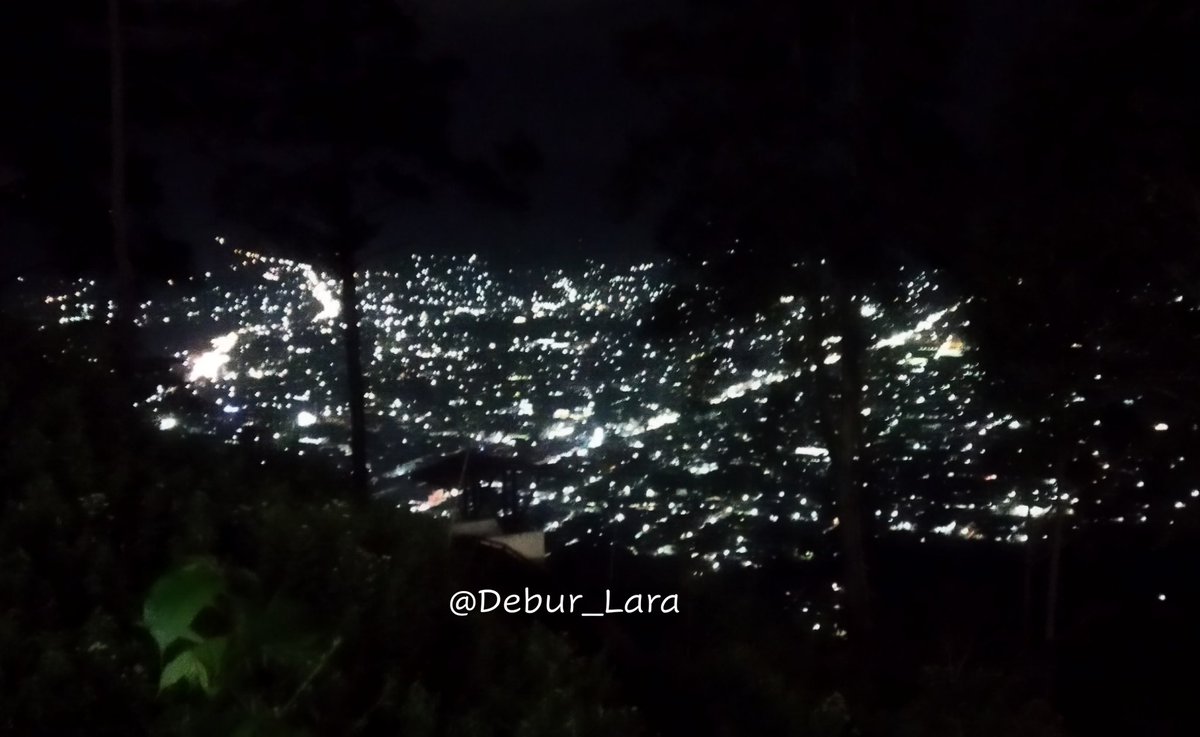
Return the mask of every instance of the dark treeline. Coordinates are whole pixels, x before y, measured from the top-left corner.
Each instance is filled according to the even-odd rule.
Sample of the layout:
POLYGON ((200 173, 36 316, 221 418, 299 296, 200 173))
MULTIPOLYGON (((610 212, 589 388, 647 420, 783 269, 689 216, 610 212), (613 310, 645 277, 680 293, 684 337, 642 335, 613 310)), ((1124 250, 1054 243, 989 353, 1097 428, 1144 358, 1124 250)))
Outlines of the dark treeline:
MULTIPOLYGON (((664 124, 636 141, 618 183, 625 199, 660 202, 662 240, 720 299, 716 313, 750 319, 780 294, 804 294, 813 315, 804 363, 821 365, 824 339, 837 336, 841 361, 817 371, 817 392, 838 511, 851 619, 859 633, 873 629, 866 546, 863 468, 871 454, 861 415, 869 355, 860 301, 893 287, 897 265, 938 268, 949 284, 971 297, 973 335, 1007 403, 1038 419, 1025 442, 1036 450, 1014 459, 1037 477, 1057 478, 1073 494, 1091 492, 1082 438, 1089 425, 1138 396, 1140 419, 1188 414, 1194 385, 1195 317, 1186 313, 1170 324, 1148 319, 1143 303, 1157 294, 1192 294, 1198 254, 1200 175, 1193 130, 1200 114, 1194 94, 1197 19, 1193 10, 1168 4, 1119 3, 1099 9, 1086 3, 1024 13, 1027 27, 991 40, 1016 49, 987 59, 990 10, 976 4, 858 2, 811 5, 763 1, 736 4, 696 2, 682 16, 629 33, 623 46, 629 72, 670 102, 664 124), (1002 80, 980 90, 967 75, 988 66, 1002 80), (1073 408, 1069 399, 1089 383, 1087 410, 1073 408)), ((675 317, 704 314, 695 307, 711 298, 683 293, 675 317)), ((1053 639, 1054 601, 1050 601, 1044 637, 1053 639)))

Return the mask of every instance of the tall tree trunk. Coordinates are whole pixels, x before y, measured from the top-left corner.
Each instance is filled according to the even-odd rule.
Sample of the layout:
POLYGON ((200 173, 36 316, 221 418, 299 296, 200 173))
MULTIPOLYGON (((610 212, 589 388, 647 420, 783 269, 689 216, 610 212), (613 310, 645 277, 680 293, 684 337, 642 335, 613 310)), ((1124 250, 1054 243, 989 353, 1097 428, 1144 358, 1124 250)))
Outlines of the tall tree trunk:
POLYGON ((1050 643, 1054 641, 1056 633, 1058 595, 1060 586, 1061 556, 1063 543, 1065 511, 1056 505, 1055 517, 1052 525, 1050 557, 1047 590, 1046 610, 1044 632, 1046 642, 1050 643))
POLYGON ((1025 543, 1022 585, 1022 625, 1021 629, 1023 640, 1027 646, 1036 639, 1033 633, 1033 595, 1036 527, 1032 523, 1026 522, 1027 538, 1025 543))
POLYGON ((1047 579, 1047 589, 1044 628, 1044 639, 1047 644, 1052 643, 1056 636, 1059 592, 1061 585, 1061 559, 1064 543, 1066 519, 1070 504, 1063 502, 1064 493, 1073 490, 1074 486, 1068 477, 1072 459, 1069 450, 1061 450, 1055 471, 1056 485, 1056 497, 1051 509, 1052 513, 1049 567, 1047 579))
MULTIPOLYGON (((829 447, 831 466, 837 499, 845 568, 847 601, 853 626, 858 630, 858 665, 864 675, 873 665, 870 652, 873 627, 866 547, 866 513, 864 509, 862 483, 859 473, 863 438, 863 387, 866 380, 867 336, 859 310, 836 268, 831 266, 822 273, 832 307, 832 327, 840 337, 839 405, 836 437, 829 447)), ((853 163, 849 170, 849 192, 857 192, 847 202, 853 214, 847 222, 839 223, 844 245, 851 246, 850 252, 864 252, 860 247, 869 236, 866 224, 868 211, 862 207, 861 194, 868 188, 863 174, 870 161, 863 108, 864 72, 863 55, 865 48, 860 27, 861 3, 854 0, 845 5, 845 32, 842 63, 834 74, 843 76, 836 85, 845 97, 838 101, 843 139, 853 163)))
POLYGON ((846 601, 851 627, 861 644, 873 630, 866 548, 865 518, 859 469, 862 443, 862 388, 865 380, 866 340, 852 301, 842 285, 835 281, 831 286, 833 295, 831 307, 815 307, 817 337, 814 346, 834 333, 842 337, 837 349, 841 359, 831 367, 822 366, 823 356, 817 359, 822 424, 830 458, 830 476, 836 502, 845 581, 846 601))
MULTIPOLYGON (((125 79, 122 23, 120 13, 120 0, 108 0, 110 96, 110 155, 111 159, 110 202, 110 214, 113 248, 117 272, 117 329, 119 342, 132 341, 136 307, 133 268, 129 250, 126 193, 126 168, 127 154, 125 136, 125 79)), ((119 352, 131 351, 133 347, 131 343, 117 346, 119 352)), ((129 356, 119 356, 123 360, 129 356)))
POLYGON ((354 248, 343 248, 338 253, 338 267, 341 286, 341 307, 344 329, 343 341, 346 352, 346 382, 350 412, 350 440, 353 488, 356 498, 366 501, 370 494, 370 481, 367 463, 365 398, 365 383, 362 366, 359 304, 356 286, 354 248))
POLYGON ((834 473, 844 554, 846 558, 847 598, 853 623, 861 635, 867 635, 872 628, 866 547, 865 518, 862 497, 862 482, 859 474, 862 445, 862 404, 866 356, 865 335, 851 300, 839 284, 835 291, 835 315, 841 336, 841 398, 837 450, 831 449, 831 462, 837 465, 834 473))

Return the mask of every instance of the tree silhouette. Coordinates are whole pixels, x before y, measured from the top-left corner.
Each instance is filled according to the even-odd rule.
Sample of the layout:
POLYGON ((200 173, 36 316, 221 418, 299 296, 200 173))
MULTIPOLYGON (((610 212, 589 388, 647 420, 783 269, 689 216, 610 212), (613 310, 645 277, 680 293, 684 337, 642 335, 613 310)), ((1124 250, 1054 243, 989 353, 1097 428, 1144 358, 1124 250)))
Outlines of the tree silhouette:
POLYGON ((461 71, 453 62, 423 60, 418 54, 418 27, 398 4, 384 0, 301 0, 244 0, 212 16, 211 41, 203 55, 194 54, 177 61, 179 77, 189 85, 189 112, 221 166, 218 199, 232 219, 265 239, 270 250, 327 268, 339 278, 354 486, 362 498, 370 492, 366 444, 368 427, 363 370, 358 289, 364 253, 376 239, 383 214, 403 199, 425 197, 437 183, 453 182, 502 205, 518 207, 525 203, 520 182, 538 166, 537 154, 528 143, 517 139, 499 150, 500 165, 455 156, 448 140, 449 88, 461 71))
POLYGON ((863 492, 859 467, 865 453, 862 415, 869 335, 860 314, 865 289, 882 285, 929 229, 928 219, 954 191, 947 175, 960 165, 956 140, 940 102, 947 94, 958 16, 927 2, 899 9, 869 3, 807 4, 755 0, 733 7, 711 2, 691 2, 682 18, 641 29, 625 38, 625 53, 632 74, 663 94, 669 106, 664 123, 633 143, 618 188, 635 203, 659 192, 660 236, 666 247, 715 289, 717 314, 749 316, 784 294, 802 295, 811 331, 797 360, 814 368, 820 424, 829 452, 831 481, 837 506, 852 627, 864 636, 871 628, 863 492), (838 337, 835 359, 824 341, 838 337))
POLYGON ((127 179, 126 170, 128 156, 126 142, 126 98, 124 37, 121 13, 121 0, 108 0, 110 124, 110 171, 109 204, 114 260, 116 265, 118 318, 119 327, 132 327, 135 317, 134 274, 128 239, 127 204, 127 179))
MULTIPOLYGON (((118 250, 128 251, 128 273, 119 279, 128 282, 166 276, 179 276, 187 270, 187 250, 169 242, 159 218, 160 188, 152 153, 145 144, 148 121, 163 102, 160 94, 147 94, 147 69, 156 69, 157 51, 150 42, 161 28, 145 19, 144 4, 121 0, 119 24, 111 24, 108 3, 65 3, 50 7, 42 5, 6 6, 0 11, 0 62, 13 71, 0 80, 0 91, 13 113, 0 118, 0 214, 35 244, 18 268, 23 272, 46 271, 74 276, 118 277, 118 250), (124 249, 119 249, 113 214, 124 210, 124 249), (120 61, 111 55, 113 28, 119 28, 124 56, 120 61), (125 190, 125 207, 113 208, 115 188, 125 190), (114 125, 113 112, 122 117, 114 101, 123 99, 124 125, 114 125), (125 128, 124 144, 114 140, 113 132, 125 128), (125 162, 123 175, 112 166, 117 159, 125 162), (113 174, 124 180, 124 186, 114 186, 113 174), (114 156, 114 146, 124 149, 124 156, 114 156), (114 77, 125 81, 114 88, 114 77), (124 94, 112 94, 122 86, 124 94)), ((119 291, 136 292, 140 284, 119 291)))
POLYGON ((1152 430, 1159 422, 1176 429, 1195 408, 1197 311, 1195 239, 1200 232, 1200 151, 1194 136, 1200 117, 1194 98, 1196 13, 1170 4, 1115 3, 1101 7, 1079 2, 1057 9, 1030 35, 1037 40, 1016 61, 1010 85, 998 106, 999 120, 974 189, 963 244, 946 252, 943 261, 969 291, 981 297, 968 305, 978 345, 1005 401, 1032 422, 1019 437, 1020 454, 1008 454, 1027 478, 1055 478, 1048 600, 1043 629, 1045 639, 1054 639, 1057 568, 1069 499, 1121 501, 1114 488, 1123 480, 1106 469, 1117 456, 1145 459, 1165 453, 1170 438, 1152 430))

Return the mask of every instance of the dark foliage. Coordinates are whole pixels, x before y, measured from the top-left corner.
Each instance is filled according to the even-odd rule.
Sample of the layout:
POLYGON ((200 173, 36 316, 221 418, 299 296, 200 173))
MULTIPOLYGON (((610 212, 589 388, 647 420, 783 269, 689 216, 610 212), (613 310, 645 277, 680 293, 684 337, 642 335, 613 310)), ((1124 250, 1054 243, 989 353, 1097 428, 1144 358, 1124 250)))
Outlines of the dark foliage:
POLYGON ((408 514, 348 504, 338 476, 318 465, 193 438, 168 438, 145 427, 115 393, 100 361, 85 361, 48 336, 4 324, 1 335, 9 349, 0 367, 0 417, 4 442, 0 523, 0 728, 7 734, 104 735, 232 733, 235 727, 287 726, 290 734, 559 734, 562 723, 574 724, 577 734, 636 734, 636 718, 626 710, 609 707, 604 672, 596 661, 576 656, 562 639, 525 621, 451 618, 444 607, 463 571, 440 524, 408 514), (161 662, 142 620, 142 603, 155 580, 178 562, 203 555, 228 572, 247 601, 290 601, 293 608, 270 629, 299 628, 307 645, 289 644, 287 657, 238 663, 242 675, 213 698, 179 684, 157 694, 161 662), (302 692, 294 688, 334 640, 340 644, 302 692), (281 707, 294 692, 296 702, 271 721, 259 719, 265 707, 281 707))

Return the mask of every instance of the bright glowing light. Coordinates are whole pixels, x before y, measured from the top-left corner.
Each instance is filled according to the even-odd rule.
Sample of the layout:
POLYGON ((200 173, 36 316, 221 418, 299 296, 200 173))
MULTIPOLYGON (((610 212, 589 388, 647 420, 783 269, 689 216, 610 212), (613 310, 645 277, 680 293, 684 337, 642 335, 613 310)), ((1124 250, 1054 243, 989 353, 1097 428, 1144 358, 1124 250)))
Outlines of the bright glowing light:
POLYGON ((1032 506, 1023 504, 1017 504, 1012 507, 1010 511, 1013 516, 1025 518, 1028 517, 1036 518, 1042 516, 1048 511, 1047 507, 1032 506))
POLYGON ((962 341, 956 337, 952 336, 946 339, 939 347, 935 354, 935 358, 950 357, 960 357, 963 355, 964 345, 962 341))
POLYGON ((605 439, 605 432, 603 428, 597 427, 593 431, 587 445, 587 447, 592 449, 600 447, 603 443, 605 439))
POLYGON ((770 373, 755 371, 752 379, 736 383, 724 389, 720 395, 709 400, 711 404, 718 404, 728 400, 742 397, 749 391, 757 391, 763 387, 772 384, 801 375, 801 371, 797 370, 791 373, 774 372, 770 373))
POLYGON ((318 421, 318 417, 313 413, 306 411, 302 411, 297 414, 296 423, 300 427, 309 427, 313 425, 318 421))
POLYGON ((800 455, 812 457, 825 457, 829 455, 829 453, 827 449, 821 447, 809 446, 802 447, 797 447, 794 451, 796 455, 800 455))
POLYGON ((335 319, 340 314, 341 306, 326 283, 320 278, 311 266, 305 266, 304 272, 309 284, 312 295, 319 302, 322 307, 321 311, 314 317, 314 321, 335 319))
POLYGON ((1167 423, 1160 423, 1155 424, 1153 430, 1160 432, 1166 431, 1170 428, 1167 423))
POLYGON ((948 535, 952 534, 957 527, 957 522, 951 521, 945 525, 932 527, 932 531, 937 534, 948 535))
POLYGON ((575 425, 568 422, 558 422, 553 424, 544 431, 543 436, 548 439, 558 439, 570 437, 575 433, 575 425))
POLYGON ((230 360, 229 353, 238 341, 239 334, 235 331, 212 340, 212 349, 197 355, 193 361, 188 380, 193 381, 204 379, 211 381, 215 381, 219 379, 225 366, 230 360))
POLYGON ((438 507, 453 498, 458 496, 462 493, 457 490, 447 490, 439 488, 431 492, 425 501, 413 505, 414 511, 423 512, 438 507))
POLYGON ((877 342, 873 347, 877 349, 885 347, 897 347, 903 345, 920 333, 930 329, 948 313, 950 309, 944 309, 931 314, 917 323, 912 329, 898 332, 877 342))
POLYGON ((651 431, 663 426, 677 422, 679 418, 679 414, 672 411, 665 411, 649 419, 646 424, 646 429, 651 431))
POLYGON ((176 428, 179 424, 177 418, 170 416, 161 417, 158 424, 159 430, 166 431, 176 428))

